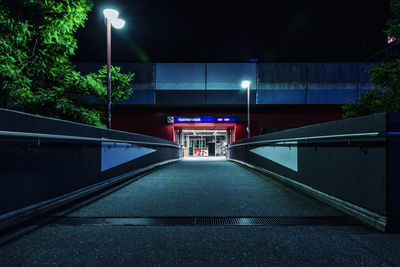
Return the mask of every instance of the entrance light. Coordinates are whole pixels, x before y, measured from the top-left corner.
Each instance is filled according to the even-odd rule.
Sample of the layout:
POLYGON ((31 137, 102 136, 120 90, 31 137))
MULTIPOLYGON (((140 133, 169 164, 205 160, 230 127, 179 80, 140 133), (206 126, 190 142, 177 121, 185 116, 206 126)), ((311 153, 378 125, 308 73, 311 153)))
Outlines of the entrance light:
POLYGON ((246 88, 247 89, 250 85, 251 82, 247 80, 243 80, 245 81, 242 81, 241 86, 242 88, 246 88))

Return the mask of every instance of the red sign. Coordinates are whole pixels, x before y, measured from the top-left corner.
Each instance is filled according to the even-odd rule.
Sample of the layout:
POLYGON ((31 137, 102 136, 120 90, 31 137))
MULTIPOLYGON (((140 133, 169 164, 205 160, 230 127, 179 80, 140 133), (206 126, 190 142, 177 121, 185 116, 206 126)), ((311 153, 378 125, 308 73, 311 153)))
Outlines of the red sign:
POLYGON ((208 156, 208 149, 193 149, 193 156, 208 156))

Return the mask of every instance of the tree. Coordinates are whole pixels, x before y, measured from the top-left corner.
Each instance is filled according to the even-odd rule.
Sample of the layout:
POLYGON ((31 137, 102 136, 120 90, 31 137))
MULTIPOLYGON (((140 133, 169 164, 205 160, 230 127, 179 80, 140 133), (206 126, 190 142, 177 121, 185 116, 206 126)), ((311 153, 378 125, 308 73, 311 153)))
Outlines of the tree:
MULTIPOLYGON (((116 103, 122 99, 126 99, 132 94, 132 90, 130 87, 130 82, 134 76, 134 74, 124 74, 120 73, 120 67, 115 66, 111 66, 111 72, 112 100, 111 98, 112 103, 116 103)), ((107 84, 107 67, 105 64, 96 74, 92 73, 86 76, 86 80, 89 84, 84 87, 97 87, 106 88, 107 84)), ((100 103, 105 103, 107 100, 107 90, 98 91, 96 95, 100 103)))
MULTIPOLYGON (((77 41, 74 35, 78 28, 84 26, 88 13, 92 6, 92 2, 88 0, 6 0, 0 3, 0 107, 9 108, 31 113, 102 126, 105 122, 104 108, 89 101, 89 96, 93 96, 105 103, 106 87, 106 78, 104 74, 104 67, 96 74, 81 75, 72 64, 69 57, 73 55, 77 46, 77 41)), ((134 74, 122 74, 119 67, 112 67, 112 87, 114 103, 129 96, 132 92, 129 84, 134 74)))
MULTIPOLYGON (((374 86, 372 90, 360 96, 356 103, 352 102, 346 104, 342 107, 345 113, 343 117, 347 118, 383 112, 393 112, 400 111, 400 58, 397 58, 388 62, 377 65, 367 70, 371 75, 370 79, 374 86)), ((385 32, 388 36, 395 37, 398 44, 400 37, 400 0, 392 0, 390 3, 393 16, 387 23, 387 29, 385 32)))

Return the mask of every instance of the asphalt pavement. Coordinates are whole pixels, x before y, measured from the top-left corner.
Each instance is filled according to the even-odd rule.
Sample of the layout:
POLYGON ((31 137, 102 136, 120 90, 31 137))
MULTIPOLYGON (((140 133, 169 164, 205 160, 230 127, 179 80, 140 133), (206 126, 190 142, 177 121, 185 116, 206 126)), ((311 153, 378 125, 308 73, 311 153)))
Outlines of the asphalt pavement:
POLYGON ((50 215, 49 224, 32 224, 0 239, 0 266, 190 266, 400 266, 400 235, 382 233, 360 223, 349 225, 345 224, 313 223, 313 218, 341 218, 347 216, 333 208, 270 178, 228 161, 182 161, 171 164, 145 175, 140 179, 101 197, 95 197, 77 205, 50 215), (268 225, 162 225, 138 225, 115 223, 98 223, 101 218, 116 222, 122 218, 158 218, 213 217, 241 217, 246 218, 261 217, 288 218, 301 224, 280 225, 273 221, 268 225), (78 219, 76 224, 61 223, 69 219, 78 219))

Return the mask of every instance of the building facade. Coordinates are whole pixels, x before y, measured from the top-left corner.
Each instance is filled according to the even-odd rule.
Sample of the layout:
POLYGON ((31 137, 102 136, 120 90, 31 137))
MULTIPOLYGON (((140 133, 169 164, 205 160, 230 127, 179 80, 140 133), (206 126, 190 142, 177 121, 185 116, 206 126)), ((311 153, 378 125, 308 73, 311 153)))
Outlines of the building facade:
MULTIPOLYGON (((247 90, 241 87, 241 81, 250 80, 250 136, 260 135, 264 133, 329 121, 342 119, 341 105, 351 101, 356 101, 357 97, 373 88, 366 70, 374 65, 374 63, 113 63, 121 67, 121 72, 134 72, 133 93, 130 98, 114 105, 112 112, 112 128, 159 137, 183 144, 188 149, 187 153, 191 155, 202 154, 218 155, 223 153, 224 145, 247 137, 247 90)), ((101 64, 87 63, 78 63, 78 69, 84 73, 98 70, 101 64)))

